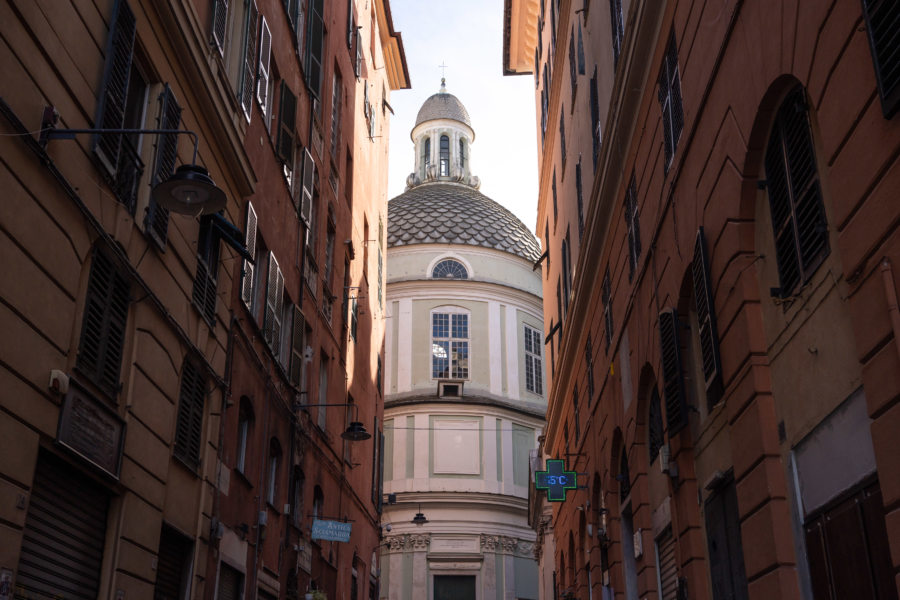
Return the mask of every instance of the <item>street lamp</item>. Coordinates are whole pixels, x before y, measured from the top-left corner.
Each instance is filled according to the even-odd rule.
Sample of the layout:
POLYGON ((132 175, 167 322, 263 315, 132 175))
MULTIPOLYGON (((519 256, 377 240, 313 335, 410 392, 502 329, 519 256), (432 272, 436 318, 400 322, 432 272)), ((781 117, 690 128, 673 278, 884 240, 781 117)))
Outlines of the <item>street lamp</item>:
MULTIPOLYGON (((362 422, 355 420, 350 422, 346 430, 341 435, 342 438, 349 441, 363 441, 371 438, 371 434, 366 430, 362 422)), ((358 419, 358 407, 356 404, 344 403, 328 403, 324 404, 304 404, 299 407, 305 409, 313 407, 352 407, 357 415, 354 417, 358 419)))
POLYGON ((427 518, 425 516, 421 511, 421 504, 419 503, 418 507, 418 511, 415 515, 411 522, 416 525, 421 526, 428 522, 427 518))

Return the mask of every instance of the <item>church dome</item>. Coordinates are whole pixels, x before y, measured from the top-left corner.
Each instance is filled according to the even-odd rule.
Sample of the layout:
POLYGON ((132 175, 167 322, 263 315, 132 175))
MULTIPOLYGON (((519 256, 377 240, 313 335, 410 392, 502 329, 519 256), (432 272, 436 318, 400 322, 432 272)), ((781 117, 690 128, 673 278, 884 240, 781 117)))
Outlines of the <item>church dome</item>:
POLYGON ((533 262, 540 258, 541 253, 537 240, 529 230, 513 213, 470 186, 452 183, 437 182, 417 185, 388 202, 388 247, 395 247, 419 244, 457 244, 492 248, 516 255, 533 262))
POLYGON ((472 126, 468 112, 465 107, 457 97, 452 94, 446 92, 444 86, 442 85, 441 91, 429 97, 422 105, 417 115, 415 126, 417 126, 424 122, 432 120, 445 119, 454 120, 462 123, 471 128, 472 126))

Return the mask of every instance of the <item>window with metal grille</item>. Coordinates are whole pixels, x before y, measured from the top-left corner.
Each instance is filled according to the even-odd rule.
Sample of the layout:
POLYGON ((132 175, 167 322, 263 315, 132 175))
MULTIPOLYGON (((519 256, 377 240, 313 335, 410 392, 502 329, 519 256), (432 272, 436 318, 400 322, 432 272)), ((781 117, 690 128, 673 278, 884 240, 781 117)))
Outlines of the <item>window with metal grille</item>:
POLYGON ((610 0, 611 23, 612 31, 612 41, 614 61, 614 67, 616 67, 622 50, 622 46, 624 38, 624 18, 622 6, 622 0, 610 0))
POLYGON ((126 277, 117 269, 112 260, 105 252, 98 248, 94 252, 85 299, 79 348, 76 364, 78 371, 92 381, 103 391, 113 397, 118 394, 120 369, 130 301, 129 293, 130 285, 126 277))
POLYGON ((450 150, 449 137, 445 135, 440 136, 439 157, 439 172, 440 176, 449 176, 450 154, 450 150))
POLYGON ((524 325, 525 374, 526 380, 526 390, 539 395, 543 394, 542 367, 542 344, 541 335, 539 331, 527 325, 524 325))
POLYGON ((432 278, 437 279, 468 279, 468 274, 464 265, 457 260, 449 259, 445 259, 438 262, 434 267, 432 271, 432 278))
POLYGON ((309 28, 303 64, 310 93, 317 99, 321 99, 321 90, 323 75, 322 59, 323 55, 325 30, 323 15, 324 0, 309 0, 309 28))
POLYGON ((828 229, 808 117, 806 97, 803 87, 799 84, 786 95, 777 113, 767 146, 765 158, 766 185, 768 192, 780 284, 780 289, 774 290, 779 297, 793 296, 810 278, 829 253, 828 229))
POLYGON ((432 317, 432 379, 468 379, 469 340, 469 322, 467 313, 433 312, 432 317))
POLYGON ((255 2, 251 0, 247 5, 246 22, 244 23, 240 82, 237 95, 246 120, 250 122, 252 110, 252 102, 255 86, 258 25, 259 15, 255 2))
POLYGON ((594 366, 592 342, 590 334, 589 333, 585 343, 584 354, 586 373, 586 381, 588 396, 588 403, 590 404, 594 396, 595 387, 594 386, 594 366))
POLYGON ((206 391, 206 382, 199 369, 191 360, 185 359, 182 370, 174 445, 174 455, 193 469, 199 468, 201 457, 202 429, 206 391))
POLYGON ((212 40, 221 55, 224 56, 226 35, 227 31, 228 9, 228 0, 213 0, 212 36, 212 40))
POLYGON ((629 281, 631 281, 637 266, 640 257, 641 249, 639 217, 635 178, 633 173, 626 194, 624 208, 629 249, 629 281))
POLYGON ((217 294, 217 280, 219 265, 219 243, 220 239, 213 225, 213 216, 208 215, 201 218, 198 240, 197 270, 194 282, 192 297, 192 303, 200 312, 204 319, 211 327, 215 325, 217 294))
POLYGON ((160 538, 156 571, 156 580, 154 590, 154 600, 175 600, 190 597, 190 578, 192 558, 192 541, 172 528, 163 524, 160 538))
POLYGON ((900 107, 900 4, 893 0, 863 0, 863 11, 870 46, 884 117, 890 119, 900 107))
POLYGON ((598 81, 597 65, 596 64, 590 84, 590 106, 592 139, 593 161, 593 167, 596 170, 601 148, 601 132, 598 81))
POLYGON ((583 240, 584 224, 583 191, 582 176, 582 166, 581 157, 579 154, 579 159, 575 171, 575 177, 577 208, 578 225, 579 235, 579 240, 583 240))
POLYGON ((284 277, 274 253, 270 251, 268 259, 268 274, 266 288, 266 299, 263 326, 263 336, 277 357, 281 342, 284 299, 284 277))
POLYGON ((270 101, 270 77, 272 36, 266 18, 260 15, 259 50, 259 55, 257 63, 257 83, 256 96, 262 112, 266 117, 267 124, 271 110, 270 101))
POLYGON ((613 320, 611 302, 611 283, 610 278, 609 269, 607 266, 602 283, 602 300, 604 315, 604 319, 605 329, 604 333, 605 349, 608 353, 611 344, 613 333, 613 320))
POLYGON ((661 407, 661 400, 656 386, 654 383, 651 392, 648 409, 648 443, 650 462, 651 466, 654 463, 658 456, 663 443, 663 427, 661 407))
POLYGON ((698 230, 692 264, 692 277, 702 364, 708 409, 712 408, 722 398, 723 390, 719 344, 713 293, 703 227, 698 230))
POLYGON ((660 71, 658 83, 658 99, 661 107, 665 157, 664 171, 668 173, 683 127, 683 110, 676 41, 673 29, 670 34, 667 48, 660 71))

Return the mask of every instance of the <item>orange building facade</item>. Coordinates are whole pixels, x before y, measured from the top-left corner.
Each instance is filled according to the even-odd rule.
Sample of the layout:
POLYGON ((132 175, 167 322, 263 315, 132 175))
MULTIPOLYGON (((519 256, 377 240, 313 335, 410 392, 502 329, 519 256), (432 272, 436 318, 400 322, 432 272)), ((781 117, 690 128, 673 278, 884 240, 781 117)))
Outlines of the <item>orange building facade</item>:
POLYGON ((694 2, 508 0, 505 11, 504 72, 534 75, 540 159, 540 195, 536 231, 543 241, 545 339, 551 380, 543 458, 564 458, 584 486, 558 505, 530 496, 545 598, 897 598, 900 539, 900 469, 895 435, 900 428, 900 315, 896 303, 900 239, 896 194, 900 135, 895 31, 900 17, 892 4, 869 0, 828 2, 728 2, 715 6, 694 2))

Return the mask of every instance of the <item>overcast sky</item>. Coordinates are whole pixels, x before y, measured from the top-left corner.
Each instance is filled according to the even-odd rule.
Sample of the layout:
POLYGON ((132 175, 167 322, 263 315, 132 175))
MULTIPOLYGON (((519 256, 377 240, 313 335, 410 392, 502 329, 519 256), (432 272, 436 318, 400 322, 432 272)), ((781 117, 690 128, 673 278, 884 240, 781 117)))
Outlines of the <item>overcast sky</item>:
POLYGON ((439 90, 441 75, 440 63, 446 64, 447 91, 459 98, 469 112, 476 138, 471 148, 472 172, 482 179, 480 191, 515 213, 531 231, 535 230, 537 198, 534 80, 532 76, 502 76, 502 38, 503 0, 455 0, 451 2, 437 2, 433 0, 390 0, 395 30, 401 32, 413 89, 392 92, 390 101, 395 113, 391 121, 390 150, 389 199, 404 192, 406 179, 414 168, 414 153, 410 135, 418 110, 427 98, 439 90))

